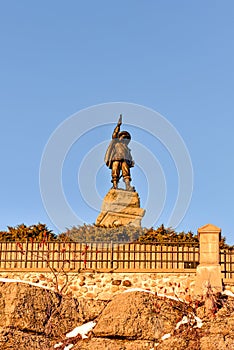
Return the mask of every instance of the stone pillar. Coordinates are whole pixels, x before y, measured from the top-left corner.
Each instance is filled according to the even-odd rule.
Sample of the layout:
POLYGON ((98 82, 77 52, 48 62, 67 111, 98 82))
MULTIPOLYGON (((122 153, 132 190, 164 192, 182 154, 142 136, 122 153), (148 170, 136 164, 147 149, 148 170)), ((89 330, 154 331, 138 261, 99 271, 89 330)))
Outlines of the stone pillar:
POLYGON ((202 294, 206 285, 209 284, 215 292, 222 292, 222 282, 221 267, 219 263, 219 244, 221 233, 221 229, 211 224, 208 224, 198 229, 198 232, 200 244, 200 263, 197 267, 197 270, 195 286, 195 294, 200 295, 202 294))

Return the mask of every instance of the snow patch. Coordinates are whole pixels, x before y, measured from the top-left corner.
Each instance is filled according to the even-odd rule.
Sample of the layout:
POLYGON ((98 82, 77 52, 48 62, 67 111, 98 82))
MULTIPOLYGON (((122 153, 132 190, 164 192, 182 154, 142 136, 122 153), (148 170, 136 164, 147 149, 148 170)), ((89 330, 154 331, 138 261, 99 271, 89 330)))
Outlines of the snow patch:
POLYGON ((234 297, 234 292, 233 294, 230 290, 226 290, 221 293, 228 296, 234 297))
POLYGON ((189 322, 188 317, 186 316, 184 316, 181 321, 179 321, 176 325, 175 329, 179 329, 179 327, 183 324, 185 324, 189 322))
MULTIPOLYGON (((198 317, 193 314, 194 315, 192 315, 197 324, 194 326, 192 327, 195 328, 201 328, 203 325, 202 320, 198 317)), ((189 320, 187 316, 184 316, 182 320, 178 322, 175 328, 175 329, 179 329, 179 327, 183 324, 189 323, 189 320)))
POLYGON ((131 288, 126 290, 122 293, 133 292, 138 292, 136 291, 142 292, 146 292, 151 294, 155 294, 155 293, 149 290, 144 289, 140 288, 131 288))
POLYGON ((195 316, 194 315, 195 321, 196 319, 197 325, 193 328, 201 328, 203 325, 202 321, 199 317, 195 316))
POLYGON ((35 283, 28 281, 17 279, 1 278, 0 277, 0 282, 4 282, 7 283, 11 282, 12 283, 22 283, 31 285, 45 289, 50 290, 52 289, 46 286, 44 286, 38 283, 35 283))
POLYGON ((66 334, 66 335, 67 338, 76 337, 79 333, 82 337, 82 339, 88 338, 87 333, 91 331, 94 327, 96 324, 96 322, 92 321, 89 322, 75 328, 70 332, 66 334))
MULTIPOLYGON (((189 318, 186 316, 184 316, 181 321, 179 321, 176 325, 175 330, 179 329, 179 327, 183 324, 185 324, 189 322, 189 318)), ((202 323, 201 319, 198 317, 194 315, 193 316, 197 323, 197 325, 193 327, 196 328, 201 328, 203 324, 202 323)), ((162 341, 167 339, 171 337, 171 333, 167 333, 169 334, 164 334, 161 338, 162 341)), ((155 347, 156 347, 161 343, 155 343, 155 347)), ((149 350, 151 350, 155 349, 153 348, 151 349, 149 350)))
POLYGON ((171 334, 169 333, 164 335, 161 337, 161 340, 163 340, 167 339, 171 337, 171 334))
POLYGON ((66 346, 65 345, 64 350, 69 350, 75 345, 71 344, 70 344, 66 346))

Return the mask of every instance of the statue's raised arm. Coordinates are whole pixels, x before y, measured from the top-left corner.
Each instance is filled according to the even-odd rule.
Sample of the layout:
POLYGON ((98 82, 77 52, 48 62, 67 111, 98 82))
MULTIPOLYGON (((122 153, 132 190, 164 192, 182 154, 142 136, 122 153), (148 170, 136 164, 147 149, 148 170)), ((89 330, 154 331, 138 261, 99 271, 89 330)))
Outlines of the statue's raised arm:
POLYGON ((120 114, 120 117, 119 117, 117 125, 114 130, 112 135, 112 139, 117 139, 119 136, 120 128, 122 124, 122 114, 120 114))

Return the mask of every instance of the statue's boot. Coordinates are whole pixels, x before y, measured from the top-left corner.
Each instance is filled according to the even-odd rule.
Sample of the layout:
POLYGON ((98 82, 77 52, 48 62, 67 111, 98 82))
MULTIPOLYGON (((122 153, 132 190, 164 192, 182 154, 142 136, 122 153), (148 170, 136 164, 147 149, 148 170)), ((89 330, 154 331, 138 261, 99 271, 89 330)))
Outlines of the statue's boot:
POLYGON ((118 181, 116 180, 112 180, 113 186, 112 188, 114 189, 118 189, 118 181))
POLYGON ((134 192, 135 190, 135 188, 134 187, 130 185, 130 180, 128 179, 123 180, 125 181, 126 190, 129 191, 134 192))

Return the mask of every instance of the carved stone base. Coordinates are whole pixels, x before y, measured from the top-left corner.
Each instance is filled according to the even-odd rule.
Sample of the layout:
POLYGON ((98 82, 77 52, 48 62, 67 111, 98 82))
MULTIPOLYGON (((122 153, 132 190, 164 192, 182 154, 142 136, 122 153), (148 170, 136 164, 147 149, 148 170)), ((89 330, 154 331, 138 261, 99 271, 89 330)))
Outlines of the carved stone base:
POLYGON ((120 189, 111 189, 104 198, 100 214, 99 215, 96 220, 96 225, 106 227, 111 227, 130 224, 137 227, 141 226, 141 220, 145 213, 144 209, 140 208, 140 201, 139 196, 137 192, 128 191, 120 189))

